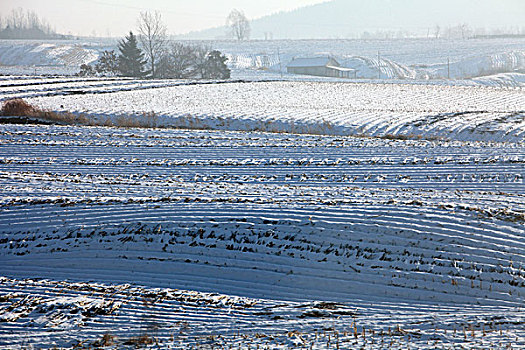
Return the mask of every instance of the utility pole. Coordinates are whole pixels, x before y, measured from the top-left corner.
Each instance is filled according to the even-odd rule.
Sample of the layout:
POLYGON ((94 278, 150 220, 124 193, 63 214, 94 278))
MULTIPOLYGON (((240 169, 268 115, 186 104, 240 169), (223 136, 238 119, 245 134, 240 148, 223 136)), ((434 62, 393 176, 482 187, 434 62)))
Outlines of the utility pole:
POLYGON ((378 50, 378 78, 380 81, 381 77, 381 63, 380 58, 381 60, 380 53, 378 50))
POLYGON ((450 59, 448 56, 447 63, 447 79, 450 80, 450 59))

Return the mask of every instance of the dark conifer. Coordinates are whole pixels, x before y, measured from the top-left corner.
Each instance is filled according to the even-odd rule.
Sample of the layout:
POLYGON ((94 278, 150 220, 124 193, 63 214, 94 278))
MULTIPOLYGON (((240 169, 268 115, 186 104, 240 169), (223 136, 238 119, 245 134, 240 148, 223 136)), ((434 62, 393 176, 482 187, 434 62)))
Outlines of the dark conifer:
POLYGON ((207 55, 203 78, 210 79, 230 79, 230 70, 226 64, 227 58, 223 55, 222 55, 220 51, 214 50, 207 55))
POLYGON ((119 70, 122 76, 135 77, 142 77, 145 75, 144 68, 146 61, 143 53, 138 46, 137 39, 135 35, 130 31, 129 35, 125 37, 126 38, 118 42, 118 47, 120 52, 119 59, 119 70))

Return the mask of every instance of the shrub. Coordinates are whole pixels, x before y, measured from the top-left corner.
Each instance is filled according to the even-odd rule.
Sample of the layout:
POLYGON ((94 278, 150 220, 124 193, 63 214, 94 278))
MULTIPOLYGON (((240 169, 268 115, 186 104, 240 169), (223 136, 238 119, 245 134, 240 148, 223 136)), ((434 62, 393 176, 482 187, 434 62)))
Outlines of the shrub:
POLYGON ((80 66, 80 70, 79 73, 76 74, 79 76, 85 77, 88 76, 93 76, 95 75, 95 71, 93 67, 87 64, 83 64, 80 66))
POLYGON ((119 61, 117 56, 114 51, 107 51, 107 50, 103 52, 101 57, 97 61, 94 68, 96 72, 100 75, 105 76, 116 76, 119 72, 119 61))

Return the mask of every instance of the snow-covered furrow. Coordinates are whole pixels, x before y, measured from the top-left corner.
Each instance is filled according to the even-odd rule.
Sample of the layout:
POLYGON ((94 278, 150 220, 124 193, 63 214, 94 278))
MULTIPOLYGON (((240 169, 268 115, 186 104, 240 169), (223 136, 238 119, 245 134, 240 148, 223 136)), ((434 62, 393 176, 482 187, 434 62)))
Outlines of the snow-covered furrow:
MULTIPOLYGON (((524 218, 523 147, 516 144, 472 143, 459 144, 440 141, 406 141, 290 135, 151 130, 144 131, 102 128, 3 126, 1 147, 2 215, 0 223, 7 265, 25 276, 39 266, 55 273, 48 277, 61 278, 60 269, 49 256, 59 251, 65 258, 93 251, 126 271, 139 259, 168 260, 176 267, 197 261, 193 277, 184 276, 180 282, 189 289, 194 282, 207 290, 221 288, 221 283, 200 281, 225 259, 240 276, 229 276, 236 282, 225 293, 247 293, 251 290, 269 290, 258 285, 269 278, 283 289, 272 297, 290 298, 295 293, 274 278, 293 270, 293 284, 306 283, 304 289, 312 297, 330 296, 340 300, 354 282, 379 297, 421 297, 450 302, 450 285, 469 285, 469 279, 480 280, 482 287, 454 293, 454 298, 485 297, 485 302, 514 301, 520 300, 523 226, 524 218), (164 244, 146 249, 132 239, 130 244, 120 233, 141 222, 155 244, 161 239, 164 244), (172 242, 175 259, 167 252, 170 232, 179 230, 191 232, 194 226, 205 231, 208 238, 187 241, 187 232, 172 242), (322 292, 306 282, 314 277, 319 280, 326 278, 336 287, 322 292), (68 239, 61 246, 62 238, 72 233, 100 237, 75 243, 68 239), (260 241, 268 231, 288 233, 269 241, 260 241), (245 276, 252 267, 257 267, 262 276, 246 280, 245 276), (402 253, 408 247, 420 260, 405 258, 402 253), (496 269, 486 275, 479 272, 481 265, 496 269), (207 254, 209 267, 198 257, 213 246, 207 254), (518 268, 517 274, 504 272, 512 263, 518 268), (465 268, 452 267, 455 260, 464 261, 465 268), (275 271, 276 262, 282 254, 286 257, 275 271), (224 143, 233 141, 238 145, 228 149, 224 143), (133 145, 119 144, 121 139, 133 141, 133 145), (111 239, 103 245, 106 229, 111 239), (456 274, 461 281, 451 281, 456 274)), ((74 275, 83 263, 70 265, 64 274, 74 275)), ((154 271, 146 267, 144 284, 154 271)))
POLYGON ((37 280, 17 280, 3 278, 0 284, 0 293, 3 297, 0 318, 8 320, 0 330, 1 348, 37 344, 42 348, 61 346, 69 348, 79 344, 84 347, 109 345, 134 348, 133 339, 151 340, 158 348, 219 347, 262 348, 270 346, 274 349, 307 348, 322 349, 356 347, 371 349, 412 347, 428 349, 462 342, 468 348, 514 345, 518 346, 523 343, 522 314, 510 308, 460 309, 443 306, 439 308, 419 303, 407 304, 378 303, 362 305, 352 303, 282 302, 260 299, 239 298, 226 295, 201 293, 181 290, 144 288, 126 284, 118 285, 87 283, 73 283, 37 280))
MULTIPOLYGON (((87 64, 93 62, 98 58, 99 54, 98 50, 93 48, 90 44, 73 41, 57 41, 51 40, 47 41, 32 41, 0 40, 0 60, 3 65, 10 66, 22 65, 34 67, 35 66, 61 66, 78 67, 83 64, 87 64)), ((99 43, 99 50, 101 48, 99 43)))
POLYGON ((289 201, 322 198, 339 202, 354 196, 357 187, 364 191, 382 190, 381 200, 402 199, 408 201, 417 193, 418 197, 434 203, 450 199, 468 205, 481 201, 489 208, 523 210, 523 147, 515 144, 479 143, 462 144, 439 141, 409 141, 268 134, 216 133, 193 131, 146 131, 142 136, 140 130, 122 131, 105 128, 90 128, 88 133, 77 132, 82 128, 6 126, 0 138, 0 145, 4 151, 0 156, 0 177, 4 183, 2 204, 60 197, 73 202, 92 199, 98 196, 121 199, 150 197, 152 201, 183 193, 193 198, 205 195, 209 199, 215 194, 248 192, 258 198, 273 193, 289 201), (27 188, 29 180, 33 189, 20 197, 20 188, 27 188), (406 194, 385 191, 391 189, 412 190, 406 194), (489 192, 488 196, 481 195, 480 191, 489 192))
POLYGON ((15 89, 19 88, 36 86, 41 85, 47 85, 54 86, 54 84, 68 84, 72 83, 77 84, 87 83, 88 84, 96 82, 103 83, 119 82, 120 81, 132 80, 132 78, 114 77, 70 77, 58 76, 54 77, 36 76, 4 76, 0 78, 0 88, 10 91, 9 88, 15 89))
POLYGON ((22 84, 18 85, 9 85, 4 87, 0 87, 0 100, 21 99, 55 96, 95 94, 130 91, 177 86, 191 84, 196 84, 190 81, 170 80, 141 80, 119 79, 93 79, 95 80, 65 81, 60 81, 49 83, 44 82, 26 85, 22 84))
POLYGON ((186 85, 148 90, 117 92, 98 95, 47 97, 33 98, 28 101, 46 109, 87 114, 103 120, 110 118, 127 118, 132 121, 144 118, 145 113, 154 114, 156 125, 191 128, 250 131, 254 130, 308 134, 363 135, 389 137, 421 137, 466 140, 523 141, 525 134, 525 91, 517 90, 471 87, 435 86, 392 84, 312 83, 303 82, 254 82, 242 83, 195 85, 186 85))
MULTIPOLYGON (((0 172, 0 176, 5 186, 1 192, 4 197, 0 203, 5 203, 19 197, 19 189, 27 187, 29 181, 34 184, 31 194, 32 198, 53 198, 59 196, 63 198, 91 198, 95 196, 105 196, 114 192, 116 186, 125 199, 130 196, 164 198, 167 191, 174 193, 191 186, 194 194, 219 192, 222 185, 237 193, 235 187, 240 184, 254 193, 274 192, 279 193, 296 193, 300 197, 306 193, 316 194, 328 197, 333 193, 332 200, 338 201, 357 187, 366 188, 370 191, 384 189, 399 189, 412 190, 408 197, 416 193, 423 199, 454 198, 459 200, 461 191, 464 202, 475 202, 481 199, 476 195, 472 195, 468 191, 485 191, 504 198, 500 204, 518 202, 518 208, 524 208, 519 201, 523 199, 522 177, 517 172, 521 168, 502 175, 495 172, 478 174, 466 172, 456 175, 451 175, 450 170, 442 174, 437 173, 420 175, 417 167, 404 175, 399 174, 403 169, 374 170, 364 167, 331 169, 329 173, 296 170, 278 169, 270 174, 256 174, 266 172, 260 168, 252 168, 248 170, 239 170, 228 167, 208 170, 214 173, 203 174, 201 169, 178 169, 168 176, 160 174, 165 169, 152 169, 147 178, 132 175, 138 170, 134 167, 128 167, 122 172, 116 173, 110 167, 107 171, 109 175, 82 175, 82 173, 92 173, 107 172, 102 167, 94 165, 87 167, 76 167, 72 173, 70 167, 39 167, 29 166, 31 171, 18 172, 14 166, 6 167, 7 171, 0 172), (446 191, 451 194, 422 193, 421 189, 428 189, 446 191)), ((398 195, 385 192, 384 197, 389 198, 398 195)))
POLYGON ((3 275, 15 277, 29 277, 33 274, 52 279, 74 278, 78 275, 107 282, 116 278, 121 282, 132 279, 146 285, 194 288, 231 294, 288 300, 301 299, 355 300, 365 291, 368 299, 418 300, 448 303, 469 303, 473 298, 484 304, 521 305, 525 283, 525 262, 522 223, 480 218, 476 212, 460 211, 451 219, 449 211, 441 209, 365 204, 358 206, 345 205, 332 208, 304 205, 299 209, 259 205, 252 211, 243 204, 199 204, 165 203, 158 209, 155 204, 100 205, 96 206, 75 205, 64 208, 58 205, 14 207, 11 215, 4 210, 0 223, 3 275))
POLYGON ((300 348, 435 348, 461 345, 473 349, 524 345, 522 304, 525 300, 525 186, 523 180, 525 152, 523 143, 409 140, 356 137, 154 129, 128 129, 87 127, 2 125, 0 129, 0 277, 0 349, 35 345, 72 347, 81 340, 84 347, 97 347, 107 332, 117 348, 132 347, 139 336, 147 336, 161 348, 186 348, 190 346, 300 348))
POLYGON ((61 80, 54 82, 48 82, 44 81, 27 84, 23 84, 0 86, 0 93, 3 100, 18 98, 25 98, 29 97, 50 95, 54 93, 54 95, 61 95, 66 93, 69 91, 79 91, 75 89, 80 89, 80 91, 91 91, 98 88, 105 90, 120 86, 125 87, 131 85, 136 86, 140 83, 138 81, 122 80, 111 79, 111 80, 94 79, 92 80, 76 80, 71 81, 65 80, 61 80))

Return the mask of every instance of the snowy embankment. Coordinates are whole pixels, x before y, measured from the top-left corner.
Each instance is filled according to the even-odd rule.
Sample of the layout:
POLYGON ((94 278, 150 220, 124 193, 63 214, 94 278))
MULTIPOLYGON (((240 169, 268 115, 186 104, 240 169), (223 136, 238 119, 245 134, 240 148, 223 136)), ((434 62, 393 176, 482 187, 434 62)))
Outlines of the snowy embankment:
POLYGON ((449 347, 459 344, 468 349, 525 345, 523 302, 525 298, 525 189, 523 177, 525 150, 521 143, 403 140, 237 132, 3 125, 0 132, 0 270, 0 313, 0 348, 40 345, 73 347, 79 340, 90 346, 108 332, 121 348, 144 335, 156 340, 161 348, 187 348, 191 346, 216 346, 331 349, 335 347, 376 349, 449 347), (23 280, 27 278, 44 278, 50 281, 23 280))
POLYGON ((0 68, 3 73, 11 73, 16 74, 16 70, 26 74, 66 74, 70 75, 78 72, 80 65, 92 63, 97 60, 102 51, 108 47, 101 42, 94 43, 90 43, 79 41, 72 41, 50 40, 46 41, 14 40, 0 40, 0 68))
POLYGON ((9 86, 4 91, 11 97, 28 97, 29 102, 42 108, 60 112, 64 111, 93 116, 99 121, 127 118, 131 120, 154 119, 154 124, 160 126, 206 129, 300 133, 389 137, 394 138, 435 138, 455 140, 483 140, 521 142, 525 136, 525 92, 521 89, 511 89, 456 86, 393 84, 295 82, 232 82, 212 84, 188 84, 181 82, 173 82, 171 87, 158 88, 170 83, 153 83, 149 86, 133 86, 128 90, 141 89, 136 91, 117 91, 125 87, 116 87, 111 94, 109 86, 98 87, 86 86, 84 91, 81 85, 75 87, 75 95, 46 96, 47 92, 41 93, 20 88, 13 92, 9 86))

